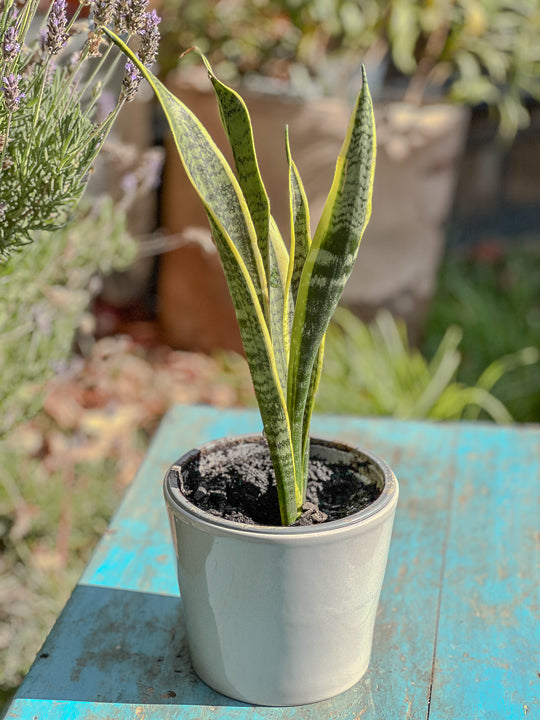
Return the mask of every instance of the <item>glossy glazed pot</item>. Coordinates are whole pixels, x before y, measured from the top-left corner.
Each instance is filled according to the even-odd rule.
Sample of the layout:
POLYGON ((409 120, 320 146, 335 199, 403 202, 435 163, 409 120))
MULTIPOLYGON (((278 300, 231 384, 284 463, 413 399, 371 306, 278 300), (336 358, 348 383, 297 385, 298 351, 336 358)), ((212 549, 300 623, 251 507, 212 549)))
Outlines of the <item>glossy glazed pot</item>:
POLYGON ((359 483, 374 478, 382 492, 375 501, 362 510, 340 520, 304 527, 249 526, 216 517, 196 508, 179 490, 179 474, 189 472, 195 458, 213 453, 227 442, 260 443, 260 436, 245 436, 212 442, 186 454, 166 473, 164 490, 178 562, 178 580, 185 613, 189 649, 194 670, 204 682, 225 695, 248 703, 280 706, 310 703, 334 696, 354 685, 364 675, 369 663, 377 605, 385 570, 398 492, 397 480, 387 464, 371 454, 340 443, 311 440, 311 456, 333 462, 356 463, 359 483))

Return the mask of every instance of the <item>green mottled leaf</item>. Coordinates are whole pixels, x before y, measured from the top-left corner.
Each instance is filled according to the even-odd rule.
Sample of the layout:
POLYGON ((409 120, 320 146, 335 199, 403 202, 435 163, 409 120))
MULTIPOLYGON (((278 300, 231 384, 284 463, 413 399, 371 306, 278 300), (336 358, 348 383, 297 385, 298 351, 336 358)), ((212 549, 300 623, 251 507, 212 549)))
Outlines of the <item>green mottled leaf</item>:
MULTIPOLYGON (((229 165, 196 116, 164 86, 148 69, 144 67, 132 52, 115 34, 105 29, 108 35, 136 65, 150 83, 165 113, 181 159, 188 176, 203 202, 220 256, 234 305, 276 476, 281 515, 283 524, 291 524, 298 517, 303 498, 297 485, 292 440, 284 393, 274 350, 278 345, 271 336, 263 308, 268 308, 269 291, 282 295, 286 280, 287 260, 283 253, 285 248, 276 228, 272 230, 271 257, 275 259, 276 272, 267 283, 254 225, 244 194, 229 165)), ((281 321, 279 337, 283 336, 281 321)))
POLYGON ((206 210, 214 216, 234 243, 253 281, 261 308, 265 308, 267 301, 267 290, 262 258, 257 243, 256 232, 244 196, 236 178, 227 161, 198 118, 159 81, 139 60, 125 43, 107 28, 103 28, 104 32, 117 44, 139 69, 150 84, 158 99, 166 116, 180 157, 190 181, 201 199, 206 210))
POLYGON ((268 307, 263 308, 267 316, 278 371, 284 394, 287 386, 287 362, 283 329, 284 298, 288 257, 287 251, 277 227, 270 215, 270 203, 260 174, 249 112, 241 96, 223 83, 215 76, 207 59, 202 56, 217 97, 220 116, 232 149, 240 186, 244 195, 256 232, 258 246, 263 260, 268 290, 268 307))
POLYGON ((271 216, 270 221, 270 262, 271 274, 269 280, 270 332, 274 349, 276 363, 284 395, 285 397, 287 390, 287 378, 289 343, 289 329, 285 317, 285 313, 290 304, 286 302, 287 290, 287 276, 289 260, 289 256, 285 245, 276 223, 271 216))
POLYGON ((308 469, 310 445, 309 440, 309 433, 310 423, 314 408, 316 396, 322 375, 325 341, 326 334, 322 340, 317 354, 311 375, 308 393, 303 417, 301 442, 302 454, 302 467, 299 471, 302 482, 302 492, 305 494, 308 478, 308 469))
POLYGON ((289 142, 288 129, 286 129, 286 153, 289 171, 290 237, 290 257, 287 283, 290 289, 292 303, 291 304, 290 313, 285 313, 286 317, 290 314, 290 326, 287 333, 292 332, 292 322, 294 315, 294 307, 297 297, 301 274, 311 243, 310 220, 307 198, 299 172, 292 158, 289 142))
MULTIPOLYGON (((291 226, 291 240, 288 282, 290 289, 290 312, 286 312, 289 334, 292 333, 292 328, 294 317, 294 309, 297 298, 301 275, 311 244, 311 238, 309 208, 305 191, 299 172, 292 158, 289 141, 288 128, 286 134, 286 153, 289 171, 289 195, 291 226)), ((324 348, 324 337, 312 372, 308 396, 304 413, 301 454, 303 459, 301 474, 303 487, 307 487, 307 476, 309 456, 309 433, 310 419, 314 408, 315 398, 322 371, 324 348)))
POLYGON ((291 261, 290 282, 292 295, 295 302, 297 297, 301 274, 311 243, 309 208, 305 191, 299 172, 292 158, 287 130, 286 135, 286 150, 289 172, 289 194, 291 225, 291 261))
POLYGON ((364 71, 362 88, 353 111, 347 134, 338 158, 333 183, 301 275, 293 324, 289 365, 287 402, 296 456, 297 467, 301 463, 300 450, 303 444, 300 439, 307 436, 308 430, 305 426, 305 411, 309 395, 314 365, 325 333, 353 267, 363 233, 370 216, 375 154, 375 132, 372 103, 364 71))
POLYGON ((236 253, 233 245, 213 218, 209 215, 213 236, 217 244, 235 309, 266 436, 271 454, 276 475, 279 501, 283 524, 290 524, 296 520, 303 501, 295 482, 295 469, 292 442, 285 400, 278 374, 271 339, 255 297, 254 289, 249 276, 236 253))
POLYGON ((246 105, 240 95, 222 82, 215 76, 207 59, 201 54, 217 97, 220 117, 230 143, 237 172, 239 183, 245 197, 254 226, 267 280, 270 274, 269 227, 270 217, 270 203, 259 170, 250 118, 246 105))

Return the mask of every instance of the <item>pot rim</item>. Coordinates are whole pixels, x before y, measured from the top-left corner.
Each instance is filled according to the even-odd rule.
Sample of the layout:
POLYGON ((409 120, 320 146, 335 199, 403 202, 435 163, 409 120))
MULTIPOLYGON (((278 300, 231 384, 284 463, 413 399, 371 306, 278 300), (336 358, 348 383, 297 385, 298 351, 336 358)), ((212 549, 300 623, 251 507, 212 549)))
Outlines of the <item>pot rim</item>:
POLYGON ((320 446, 333 447, 344 452, 360 454, 376 465, 382 473, 384 485, 379 497, 366 507, 344 518, 309 526, 273 526, 249 525, 221 518, 198 508, 181 493, 174 479, 174 471, 179 472, 183 464, 189 461, 203 449, 209 449, 232 441, 239 442, 260 442, 262 435, 252 433, 225 437, 207 442, 192 449, 183 455, 168 468, 163 485, 164 496, 168 506, 174 513, 196 524, 214 532, 218 529, 221 534, 230 534, 259 539, 270 536, 284 539, 327 535, 331 532, 340 534, 362 525, 381 522, 389 514, 394 512, 399 494, 399 488, 396 476, 385 461, 370 451, 336 440, 329 440, 312 437, 311 442, 320 446))

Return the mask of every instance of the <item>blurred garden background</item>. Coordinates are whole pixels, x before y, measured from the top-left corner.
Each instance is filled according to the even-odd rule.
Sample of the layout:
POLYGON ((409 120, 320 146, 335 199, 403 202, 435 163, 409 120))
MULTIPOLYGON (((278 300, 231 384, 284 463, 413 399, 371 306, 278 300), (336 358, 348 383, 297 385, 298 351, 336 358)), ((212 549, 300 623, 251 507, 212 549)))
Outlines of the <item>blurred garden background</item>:
MULTIPOLYGON (((373 217, 358 255, 358 264, 329 333, 318 411, 439 421, 540 422, 540 8, 537 0, 366 0, 160 0, 162 47, 155 66, 164 82, 200 116, 225 147, 207 76, 194 54, 179 58, 193 44, 204 50, 219 77, 242 91, 252 115, 261 167, 277 222, 287 238, 288 218, 284 129, 288 123, 293 154, 307 189, 314 228, 332 179, 334 165, 364 62, 375 102, 378 142, 373 217)), ((174 403, 207 403, 220 407, 252 405, 254 400, 231 305, 205 220, 182 171, 149 88, 143 85, 135 100, 122 111, 94 167, 87 190, 68 223, 53 232, 33 230, 31 241, 0 264, 0 708, 17 687, 70 593, 139 464, 163 415, 174 403)))

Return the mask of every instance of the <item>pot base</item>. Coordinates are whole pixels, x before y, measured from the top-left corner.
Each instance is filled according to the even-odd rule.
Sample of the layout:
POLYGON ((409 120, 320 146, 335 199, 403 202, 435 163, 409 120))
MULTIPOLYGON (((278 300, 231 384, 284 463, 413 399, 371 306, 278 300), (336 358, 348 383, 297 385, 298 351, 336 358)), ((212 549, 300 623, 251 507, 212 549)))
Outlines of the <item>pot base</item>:
POLYGON ((213 690, 235 701, 239 701, 251 705, 274 707, 291 707, 314 704, 336 697, 348 691, 358 683, 369 669, 369 661, 357 674, 354 679, 348 678, 330 688, 329 684, 322 689, 318 687, 312 687, 307 684, 300 688, 281 688, 278 695, 273 688, 268 695, 264 690, 256 697, 250 694, 246 696, 236 689, 223 685, 214 684, 214 676, 206 675, 204 666, 199 669, 191 657, 193 669, 201 681, 213 690))

